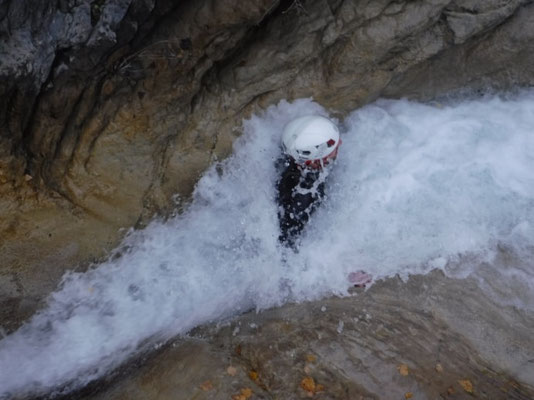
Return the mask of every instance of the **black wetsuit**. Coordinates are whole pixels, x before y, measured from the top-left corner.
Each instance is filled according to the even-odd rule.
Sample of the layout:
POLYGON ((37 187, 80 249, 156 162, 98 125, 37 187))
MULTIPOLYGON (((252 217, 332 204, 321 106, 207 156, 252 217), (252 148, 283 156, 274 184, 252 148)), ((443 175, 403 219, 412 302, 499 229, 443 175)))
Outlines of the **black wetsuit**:
POLYGON ((279 239, 281 243, 296 250, 297 239, 311 215, 320 203, 324 196, 324 181, 321 177, 321 172, 316 170, 301 168, 290 158, 287 158, 282 161, 282 167, 281 177, 277 184, 279 209, 278 214, 281 233, 279 239))

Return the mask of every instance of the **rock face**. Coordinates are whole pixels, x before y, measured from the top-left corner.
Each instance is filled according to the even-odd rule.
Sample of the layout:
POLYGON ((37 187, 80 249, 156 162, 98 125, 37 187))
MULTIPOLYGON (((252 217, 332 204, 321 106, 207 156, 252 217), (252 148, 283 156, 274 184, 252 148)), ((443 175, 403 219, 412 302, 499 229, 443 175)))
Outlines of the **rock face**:
POLYGON ((531 359, 534 354, 534 344, 526 332, 534 323, 533 317, 511 309, 504 310, 493 302, 470 280, 453 281, 436 272, 423 277, 413 277, 406 284, 394 278, 377 284, 368 291, 349 298, 327 300, 283 307, 258 314, 249 313, 220 326, 209 326, 198 329, 189 338, 176 341, 139 368, 109 387, 100 382, 92 390, 105 389, 96 394, 79 398, 96 400, 143 399, 247 399, 292 399, 307 398, 330 399, 493 399, 532 399, 534 392, 531 359), (516 329, 509 331, 510 322, 514 323, 516 329), (516 351, 505 343, 515 343, 516 351), (477 334, 475 325, 484 329, 477 334), (475 323, 476 315, 484 316, 475 323))
POLYGON ((200 174, 210 163, 229 154, 243 117, 283 98, 311 97, 339 114, 383 96, 427 99, 458 89, 506 88, 532 84, 534 6, 527 0, 424 0, 410 1, 288 0, 221 1, 121 0, 60 0, 56 2, 0 0, 0 298, 2 326, 9 331, 35 310, 40 299, 54 288, 65 270, 101 258, 121 237, 120 228, 139 226, 156 213, 164 214, 175 206, 175 194, 186 200, 200 174))

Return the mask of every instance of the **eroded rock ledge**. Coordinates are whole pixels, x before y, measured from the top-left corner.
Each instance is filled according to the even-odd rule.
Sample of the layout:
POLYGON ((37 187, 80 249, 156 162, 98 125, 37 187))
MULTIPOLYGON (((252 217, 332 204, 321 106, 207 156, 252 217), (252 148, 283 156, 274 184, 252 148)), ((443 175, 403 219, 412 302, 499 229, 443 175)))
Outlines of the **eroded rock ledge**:
POLYGON ((275 0, 236 1, 106 0, 62 0, 55 2, 35 2, 31 0, 0 0, 0 297, 2 325, 9 330, 34 311, 40 299, 54 288, 65 269, 102 257, 120 239, 119 229, 141 225, 156 213, 164 214, 173 207, 173 194, 187 198, 200 174, 213 160, 228 156, 241 119, 283 98, 311 97, 340 115, 381 96, 426 99, 460 88, 483 89, 490 87, 502 89, 533 84, 534 6, 527 0, 458 1, 446 0, 409 1, 275 0))
POLYGON ((188 399, 239 399, 244 390, 249 389, 250 399, 410 399, 457 399, 526 400, 534 397, 532 358, 534 354, 534 343, 527 332, 534 323, 533 315, 496 304, 473 280, 455 280, 447 278, 441 272, 435 271, 425 276, 415 276, 404 282, 394 278, 380 282, 367 291, 348 298, 334 298, 313 302, 289 305, 257 314, 252 312, 220 325, 212 324, 195 330, 190 337, 178 339, 125 374, 117 373, 84 389, 85 393, 69 394, 68 399, 92 400, 147 399, 171 400, 188 399))

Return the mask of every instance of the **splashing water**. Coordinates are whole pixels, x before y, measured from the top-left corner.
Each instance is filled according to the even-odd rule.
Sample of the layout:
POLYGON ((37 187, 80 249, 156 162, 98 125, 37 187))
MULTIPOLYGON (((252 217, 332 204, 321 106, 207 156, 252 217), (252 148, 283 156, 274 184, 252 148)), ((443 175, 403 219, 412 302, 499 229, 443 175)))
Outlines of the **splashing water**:
MULTIPOLYGON (((283 127, 290 119, 309 113, 329 114, 312 100, 284 102, 244 122, 244 135, 236 142, 233 156, 208 170, 198 184, 190 207, 181 215, 165 222, 155 221, 144 230, 131 232, 113 258, 85 273, 66 273, 61 288, 50 296, 47 307, 16 332, 0 341, 0 399, 31 393, 45 393, 67 384, 71 388, 84 385, 125 361, 143 345, 184 333, 196 326, 254 308, 259 309, 336 294, 346 294, 348 273, 363 269, 377 278, 398 274, 403 277, 439 268, 460 277, 476 273, 475 264, 450 267, 462 254, 474 254, 478 259, 491 261, 499 244, 509 246, 525 260, 521 268, 502 272, 502 279, 519 282, 518 293, 534 292, 534 267, 528 261, 534 248, 534 91, 525 91, 513 97, 490 97, 435 106, 403 101, 380 101, 352 113, 344 122, 340 154, 327 179, 327 198, 306 227, 298 254, 287 250, 278 245, 277 205, 275 201, 276 159, 280 156, 279 141, 283 127)), ((534 298, 517 295, 512 304, 534 310, 534 298)))

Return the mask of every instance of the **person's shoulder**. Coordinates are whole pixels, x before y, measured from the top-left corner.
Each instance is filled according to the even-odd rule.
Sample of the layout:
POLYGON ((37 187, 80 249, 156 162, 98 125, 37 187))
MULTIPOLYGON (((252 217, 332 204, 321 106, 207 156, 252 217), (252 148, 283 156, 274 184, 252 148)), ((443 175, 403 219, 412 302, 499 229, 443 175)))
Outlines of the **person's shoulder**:
POLYGON ((294 162, 292 158, 286 155, 281 155, 275 162, 275 166, 280 167, 286 167, 291 164, 294 164, 294 162))
POLYGON ((298 172, 299 170, 297 165, 294 160, 290 157, 286 156, 282 157, 281 157, 277 160, 275 165, 277 170, 280 173, 285 174, 289 172, 298 172))

